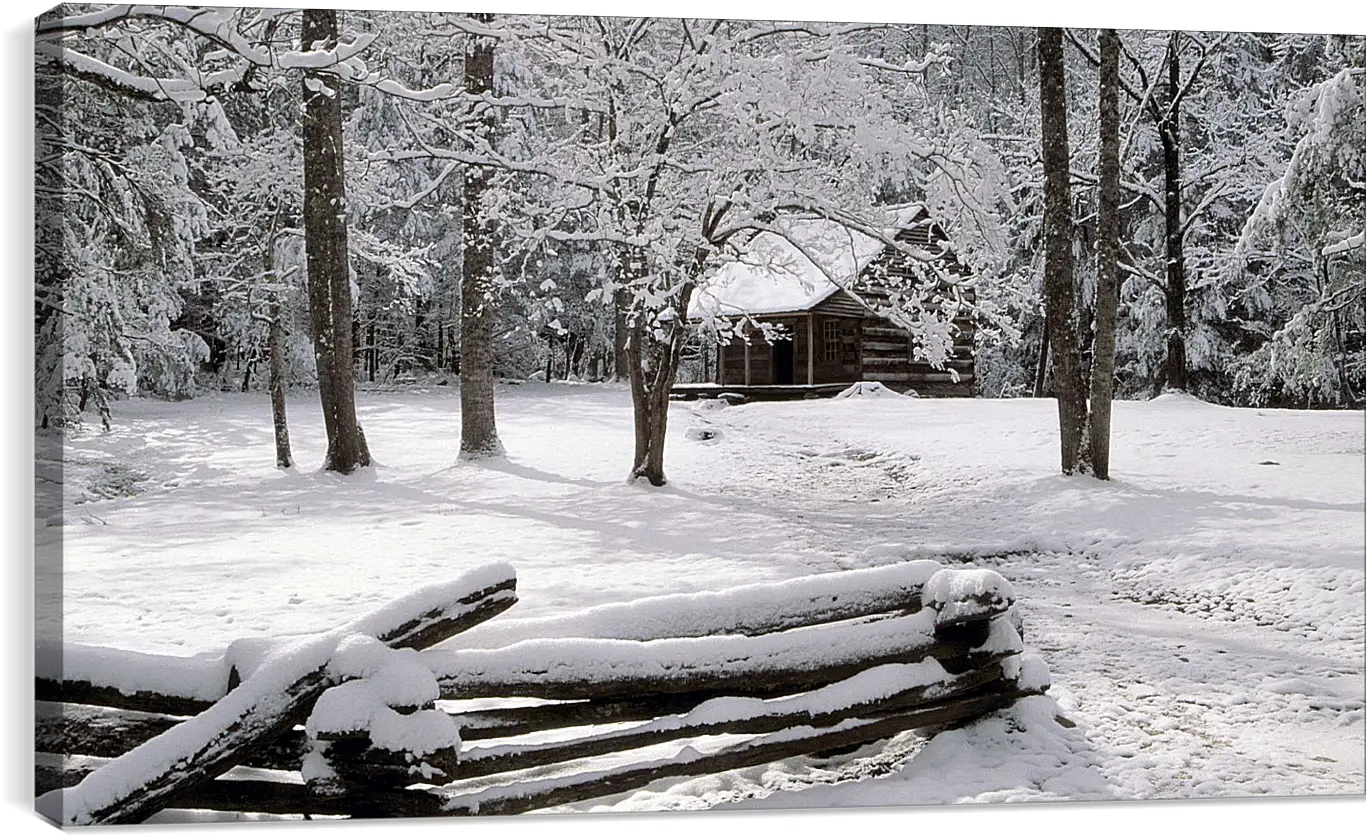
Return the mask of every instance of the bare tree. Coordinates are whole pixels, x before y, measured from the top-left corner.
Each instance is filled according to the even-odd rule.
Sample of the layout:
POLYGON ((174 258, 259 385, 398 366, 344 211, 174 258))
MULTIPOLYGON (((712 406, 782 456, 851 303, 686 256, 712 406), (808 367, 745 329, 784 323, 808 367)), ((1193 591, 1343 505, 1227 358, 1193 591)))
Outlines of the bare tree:
MULTIPOLYGON (((463 270, 461 285, 461 353, 460 388, 462 421, 460 455, 461 459, 478 459, 501 456, 504 450, 496 430, 494 403, 492 331, 495 318, 493 224, 483 206, 492 173, 488 166, 468 162, 464 167, 463 270)), ((474 108, 484 110, 479 119, 481 139, 487 144, 493 135, 495 114, 494 107, 479 100, 493 93, 495 39, 472 33, 467 35, 464 59, 464 86, 474 108)), ((481 24, 493 24, 493 14, 474 14, 473 20, 481 24)))
POLYGON ((1120 198, 1119 35, 1113 28, 1100 31, 1100 70, 1099 93, 1100 153, 1097 201, 1098 252, 1096 302, 1087 440, 1084 457, 1097 479, 1109 480, 1111 408, 1114 381, 1120 238, 1119 208, 1120 198))
MULTIPOLYGON (((266 316, 268 321, 269 388, 271 399, 272 416, 277 468, 290 468, 294 465, 289 434, 286 410, 286 369, 285 346, 284 307, 282 303, 283 289, 273 287, 269 293, 266 316)), ((276 266, 277 235, 273 235, 267 238, 264 249, 265 274, 269 281, 278 281, 279 275, 276 266)))
MULTIPOLYGON (((1209 39, 1202 35, 1175 31, 1168 33, 1161 62, 1151 75, 1140 56, 1121 48, 1137 75, 1138 85, 1129 84, 1117 76, 1119 86, 1152 122, 1161 150, 1163 188, 1161 196, 1153 189, 1142 189, 1138 194, 1163 213, 1163 275, 1150 277, 1163 293, 1166 321, 1163 381, 1166 389, 1187 391, 1189 384, 1188 332, 1187 237, 1192 226, 1227 187, 1222 180, 1207 187, 1190 212, 1184 212, 1183 198, 1195 184, 1184 168, 1181 124, 1186 106, 1212 57, 1229 39, 1224 33, 1209 39), (1182 72, 1182 53, 1191 48, 1197 58, 1184 78, 1182 72)), ((1100 67, 1100 57, 1075 37, 1069 39, 1093 65, 1100 67)))
POLYGON ((1077 298, 1074 275, 1067 116, 1066 83, 1062 46, 1062 29, 1040 27, 1038 43, 1040 74, 1042 157, 1045 177, 1045 277, 1044 284, 1046 319, 1054 363, 1055 391, 1058 406, 1062 472, 1070 475, 1085 465, 1079 459, 1087 408, 1077 331, 1077 298))
POLYGON ((1183 93, 1180 75, 1180 32, 1172 31, 1165 56, 1166 79, 1161 108, 1155 107, 1156 125, 1163 151, 1164 188, 1166 311, 1168 319, 1166 369, 1165 375, 1167 389, 1187 390, 1186 315, 1186 280, 1181 203, 1182 187, 1180 116, 1183 93))
MULTIPOLYGON (((304 160, 304 220, 310 311, 316 366, 328 444, 324 469, 348 474, 371 463, 368 448, 356 416, 353 370, 351 279, 348 257, 344 164, 342 153, 342 113, 339 77, 333 74, 312 69, 304 74, 303 156, 304 160)), ((339 41, 336 10, 304 10, 301 39, 304 48, 334 49, 339 41)))

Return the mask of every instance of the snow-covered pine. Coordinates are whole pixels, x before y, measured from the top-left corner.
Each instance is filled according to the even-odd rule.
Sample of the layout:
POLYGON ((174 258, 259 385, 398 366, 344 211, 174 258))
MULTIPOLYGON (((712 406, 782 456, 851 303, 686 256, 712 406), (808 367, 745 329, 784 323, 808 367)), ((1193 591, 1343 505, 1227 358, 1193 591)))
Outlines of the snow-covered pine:
POLYGON ((177 324, 184 305, 182 293, 194 285, 193 244, 208 228, 202 200, 194 193, 186 157, 189 135, 182 123, 159 120, 141 103, 112 111, 101 105, 99 95, 70 78, 48 76, 37 81, 36 181, 38 215, 35 270, 37 304, 36 369, 36 423, 46 427, 76 423, 87 409, 97 411, 108 427, 111 400, 140 392, 181 399, 193 395, 195 369, 209 352, 202 338, 177 324))
POLYGON ((1283 173, 1268 184, 1245 223, 1229 268, 1242 294, 1275 300, 1267 342, 1234 364, 1236 386, 1257 404, 1288 398, 1313 404, 1360 404, 1364 393, 1363 327, 1364 307, 1364 154, 1361 141, 1366 71, 1360 43, 1352 66, 1342 68, 1328 78, 1296 93, 1286 112, 1288 133, 1296 139, 1283 173))

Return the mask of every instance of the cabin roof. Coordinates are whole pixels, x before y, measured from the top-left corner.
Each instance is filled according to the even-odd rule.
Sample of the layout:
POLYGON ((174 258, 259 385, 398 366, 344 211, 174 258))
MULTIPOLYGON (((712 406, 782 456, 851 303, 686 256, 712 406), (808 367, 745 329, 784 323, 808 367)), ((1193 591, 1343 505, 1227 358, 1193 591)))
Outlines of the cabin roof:
MULTIPOLYGON (((808 311, 844 288, 851 287, 858 275, 887 247, 882 241, 826 218, 789 218, 781 220, 782 233, 763 232, 755 236, 738 259, 722 266, 700 285, 689 308, 690 319, 808 311)), ((889 236, 923 222, 929 217, 921 205, 912 205, 889 212, 889 236)))

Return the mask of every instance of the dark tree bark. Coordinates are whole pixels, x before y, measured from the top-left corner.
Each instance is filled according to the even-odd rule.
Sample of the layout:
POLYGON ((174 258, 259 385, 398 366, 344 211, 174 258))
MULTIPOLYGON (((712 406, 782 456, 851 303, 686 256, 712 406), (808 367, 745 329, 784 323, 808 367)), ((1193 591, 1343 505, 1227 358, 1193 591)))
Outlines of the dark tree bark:
MULTIPOLYGON (((277 468, 290 468, 294 466, 287 422, 285 394, 286 381, 284 311, 279 290, 272 290, 268 302, 268 348, 269 384, 277 468)), ((277 234, 273 231, 266 244, 264 258, 265 276, 273 283, 280 282, 275 267, 275 249, 277 234)))
MULTIPOLYGON (((370 454, 356 416, 354 389, 352 316, 348 254, 340 82, 333 74, 308 70, 304 76, 303 156, 304 160, 304 222, 311 324, 320 395, 328 441, 324 469, 346 474, 370 464, 370 454)), ((306 9, 303 13, 301 40, 305 47, 334 47, 339 39, 336 10, 306 9)))
POLYGON ((1074 275, 1067 119, 1066 84, 1062 46, 1062 29, 1040 28, 1038 49, 1040 69, 1042 152, 1045 180, 1045 273, 1044 288, 1046 317, 1053 360, 1055 397, 1058 405, 1062 472, 1070 475, 1077 470, 1086 416, 1086 394, 1077 337, 1077 298, 1074 275))
MULTIPOLYGON (((633 465, 629 480, 644 478, 653 486, 662 486, 667 482, 663 464, 670 392, 676 378, 680 351, 686 339, 687 327, 676 318, 666 329, 666 339, 660 340, 637 318, 630 321, 626 351, 626 367, 633 399, 634 445, 633 465)), ((680 311, 686 311, 692 286, 681 291, 680 311)))
POLYGON ((613 370, 612 379, 620 382, 629 378, 628 371, 629 361, 627 347, 630 335, 630 328, 628 322, 628 315, 631 305, 631 296, 629 292, 624 290, 618 290, 614 301, 615 309, 613 351, 613 370))
POLYGON ((1033 397, 1042 398, 1047 394, 1047 379, 1049 355, 1049 346, 1050 334, 1047 319, 1042 328, 1041 339, 1033 386, 1033 397))
POLYGON ((1103 29, 1100 33, 1099 129, 1098 239, 1096 307, 1088 425, 1087 456, 1093 474, 1099 479, 1109 480, 1110 426, 1114 379, 1118 293, 1118 268, 1120 245, 1120 220, 1119 60, 1120 48, 1119 36, 1114 29, 1103 29))
POLYGON ((1184 235, 1181 206, 1182 183, 1180 129, 1181 90, 1180 77, 1180 31, 1170 34, 1166 56, 1167 74, 1164 113, 1157 126, 1163 153, 1165 216, 1165 297, 1167 320, 1167 352, 1165 364, 1166 388, 1174 390, 1186 390, 1188 386, 1185 336, 1186 332, 1186 282, 1184 260, 1184 235))
POLYGON ((269 357, 270 388, 277 468, 290 468, 294 465, 286 416, 284 339, 283 310, 278 294, 273 294, 269 304, 269 357))
POLYGON ((376 329, 373 319, 367 326, 367 343, 365 353, 365 368, 367 380, 371 383, 375 382, 378 370, 378 354, 376 344, 376 329))
MULTIPOLYGON (((505 452, 497 433, 495 420, 492 334, 495 311, 493 224, 481 211, 493 172, 486 166, 468 165, 464 169, 463 254, 463 272, 461 284, 461 347, 460 390, 462 419, 460 459, 481 459, 501 456, 505 452)), ((467 36, 464 59, 464 85, 466 93, 475 100, 493 93, 495 42, 491 37, 467 36)), ((491 105, 477 104, 476 109, 483 109, 480 121, 485 140, 491 142, 494 130, 494 111, 491 105)), ((475 20, 485 25, 493 23, 493 14, 473 14, 475 20)))
MULTIPOLYGON (((707 251, 699 247, 694 256, 690 271, 691 280, 682 284, 675 297, 672 317, 663 318, 663 338, 637 318, 630 322, 627 347, 627 366, 633 401, 635 441, 633 466, 629 480, 644 478, 654 486, 663 486, 667 481, 663 466, 670 393, 675 383, 683 350, 689 334, 686 312, 705 263, 707 251)), ((704 219, 704 238, 710 237, 725 210, 716 213, 710 207, 704 219)))

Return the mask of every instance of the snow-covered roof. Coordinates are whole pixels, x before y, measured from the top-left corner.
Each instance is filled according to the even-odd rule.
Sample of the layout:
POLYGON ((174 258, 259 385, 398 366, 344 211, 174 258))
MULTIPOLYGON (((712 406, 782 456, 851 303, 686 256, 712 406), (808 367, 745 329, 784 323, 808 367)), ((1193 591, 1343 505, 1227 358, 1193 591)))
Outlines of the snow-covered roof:
MULTIPOLYGON (((884 242, 826 218, 787 218, 776 224, 782 231, 756 234, 737 261, 726 263, 704 281, 695 294, 688 313, 691 318, 748 314, 772 314, 810 310, 843 287, 850 287, 863 269, 884 250, 884 242)), ((890 235, 911 225, 923 209, 918 204, 890 212, 890 235)))

